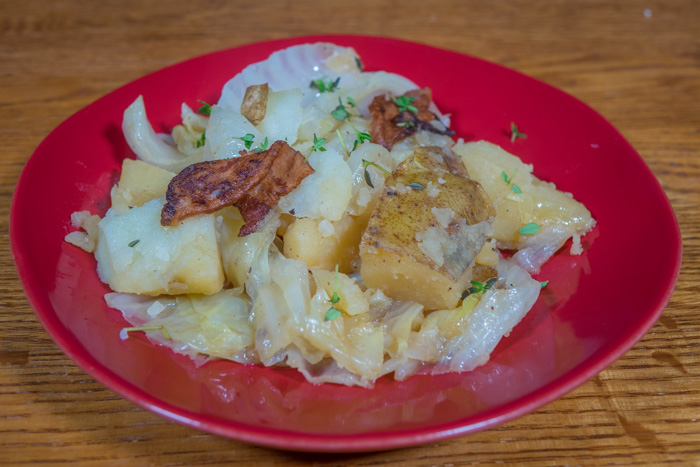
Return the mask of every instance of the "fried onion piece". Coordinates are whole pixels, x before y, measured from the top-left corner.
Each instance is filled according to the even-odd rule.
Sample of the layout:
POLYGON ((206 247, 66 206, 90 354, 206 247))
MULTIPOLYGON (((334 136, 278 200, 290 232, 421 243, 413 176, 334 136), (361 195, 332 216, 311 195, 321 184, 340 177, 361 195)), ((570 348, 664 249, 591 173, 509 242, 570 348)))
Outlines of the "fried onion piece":
POLYGON ((267 83, 259 85, 252 85, 247 87, 240 109, 241 114, 247 118, 253 125, 257 126, 265 118, 269 93, 269 87, 267 83))
POLYGON ((190 165, 171 180, 166 193, 166 202, 161 212, 161 224, 165 226, 174 225, 186 218, 197 214, 210 213, 229 205, 238 207, 246 223, 239 232, 240 237, 255 232, 265 215, 277 205, 280 197, 289 193, 307 176, 314 172, 302 154, 292 148, 285 141, 275 141, 268 150, 260 152, 242 150, 240 157, 223 160, 207 161, 190 165))
POLYGON ((382 95, 375 97, 369 106, 370 114, 372 118, 371 136, 372 142, 383 145, 387 150, 391 150, 394 144, 421 129, 444 135, 452 136, 454 132, 446 128, 440 129, 431 123, 439 118, 428 109, 433 98, 430 88, 424 88, 405 93, 402 97, 411 97, 415 98, 409 103, 419 112, 415 113, 409 110, 400 111, 398 105, 392 100, 382 95))

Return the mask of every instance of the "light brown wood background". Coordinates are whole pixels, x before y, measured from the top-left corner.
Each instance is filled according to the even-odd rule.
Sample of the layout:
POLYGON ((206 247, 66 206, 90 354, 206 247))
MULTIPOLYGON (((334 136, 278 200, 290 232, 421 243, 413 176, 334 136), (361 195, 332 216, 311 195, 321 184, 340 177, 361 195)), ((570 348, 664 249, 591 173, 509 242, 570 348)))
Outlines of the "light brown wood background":
POLYGON ((82 463, 86 465, 179 465, 239 463, 243 465, 449 465, 506 463, 537 465, 700 463, 700 209, 700 1, 425 1, 404 0, 304 1, 118 1, 80 2, 76 0, 0 0, 0 464, 51 463, 82 463), (612 366, 571 393, 529 415, 490 430, 433 444, 387 452, 341 456, 286 453, 248 445, 186 428, 141 409, 92 380, 63 355, 37 321, 18 282, 8 243, 8 215, 13 189, 22 167, 40 141, 65 118, 104 94, 144 74, 197 55, 250 42, 315 33, 352 33, 398 37, 456 50, 508 66, 563 89, 591 105, 616 126, 639 152, 663 185, 679 219, 684 243, 683 266, 675 293, 661 319, 639 343, 612 366))

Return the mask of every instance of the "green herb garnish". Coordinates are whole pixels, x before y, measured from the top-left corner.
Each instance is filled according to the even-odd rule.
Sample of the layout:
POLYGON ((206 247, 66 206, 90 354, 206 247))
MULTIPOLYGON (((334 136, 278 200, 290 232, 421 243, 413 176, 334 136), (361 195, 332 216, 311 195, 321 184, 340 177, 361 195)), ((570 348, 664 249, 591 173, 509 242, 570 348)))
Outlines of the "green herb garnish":
POLYGON ((542 282, 540 282, 541 288, 542 289, 546 287, 549 283, 549 280, 542 282))
POLYGON ((336 129, 336 133, 339 140, 345 152, 348 157, 350 156, 350 152, 345 144, 339 129, 336 129))
POLYGON ((135 239, 137 240, 134 240, 129 243, 128 242, 128 247, 132 248, 136 246, 140 241, 140 239, 135 239))
POLYGON ((250 149, 252 146, 254 138, 254 134, 247 133, 247 134, 241 137, 234 137, 235 139, 239 139, 243 141, 246 148, 246 149, 250 149))
POLYGON ((517 169, 509 178, 505 171, 502 171, 501 176, 505 183, 510 187, 513 192, 517 194, 521 194, 522 192, 519 186, 515 184, 511 183, 514 176, 517 172, 517 169))
POLYGON ((411 103, 416 100, 416 97, 406 96, 398 96, 400 97, 393 98, 393 102, 397 105, 400 112, 407 111, 413 112, 414 114, 418 114, 418 109, 413 105, 411 103))
POLYGON ((415 123, 412 121, 404 121, 396 124, 396 126, 406 128, 413 128, 415 127, 415 123))
POLYGON ((498 278, 494 277, 489 279, 483 284, 477 281, 472 280, 471 282, 472 286, 464 291, 461 297, 462 301, 470 295, 478 293, 483 292, 493 287, 493 285, 497 282, 498 278))
POLYGON ((197 149, 198 148, 202 147, 205 145, 206 137, 206 132, 203 132, 199 140, 197 140, 195 145, 197 149))
POLYGON ((161 331, 166 339, 172 339, 169 333, 165 327, 161 325, 162 326, 149 326, 135 327, 131 327, 123 328, 122 331, 126 333, 133 332, 142 331, 157 330, 161 331))
POLYGON ((340 80, 340 76, 335 80, 328 79, 326 82, 326 76, 319 78, 310 82, 310 86, 312 89, 316 89, 321 93, 328 92, 332 92, 337 89, 340 80))
POLYGON ((353 98, 348 96, 346 99, 349 105, 353 107, 357 108, 356 102, 355 102, 353 98))
POLYGON ((353 146, 353 151, 361 144, 365 142, 371 142, 371 137, 370 133, 366 132, 362 132, 358 130, 353 126, 351 124, 351 126, 356 133, 357 138, 354 143, 353 146))
POLYGON ((381 171, 387 175, 391 175, 391 172, 390 172, 379 165, 373 162, 362 159, 362 163, 364 168, 364 176, 366 183, 371 187, 369 188, 374 188, 373 184, 372 184, 370 175, 368 171, 368 166, 373 166, 381 171))
POLYGON ((363 72, 364 70, 364 66, 360 58, 359 57, 355 57, 355 61, 356 65, 360 72, 363 72))
POLYGON ((333 306, 340 301, 337 291, 338 287, 338 266, 336 263, 335 270, 335 276, 334 291, 333 295, 331 299, 332 306, 328 309, 324 317, 324 321, 330 321, 340 316, 342 312, 333 306))
POLYGON ((198 113, 209 116, 211 113, 212 108, 209 104, 202 100, 197 101, 203 105, 197 110, 198 113))
POLYGON ((516 139, 520 138, 525 139, 527 138, 527 135, 521 132, 520 132, 518 128, 514 122, 511 122, 511 143, 514 143, 516 139))
MULTIPOLYGON (((339 105, 330 113, 334 118, 342 122, 352 117, 357 117, 361 115, 359 115, 348 112, 345 106, 342 102, 341 98, 338 99, 339 105)), ((354 100, 349 97, 347 98, 349 105, 354 106, 354 100), (352 104, 349 102, 352 101, 352 104)))
POLYGON ((418 182, 412 182, 407 185, 414 191, 419 191, 425 189, 426 187, 426 186, 418 182))
POLYGON ((314 143, 306 157, 305 160, 309 160, 308 159, 313 152, 317 151, 321 152, 325 152, 326 148, 322 146, 327 142, 325 138, 318 139, 315 133, 314 134, 314 143))
POLYGON ((524 235, 532 235, 536 234, 541 226, 533 222, 531 222, 526 225, 520 228, 518 232, 519 234, 524 235))
POLYGON ((268 148, 268 139, 266 136, 264 140, 256 150, 257 151, 261 152, 267 150, 268 148))
POLYGON ((343 121, 350 117, 350 113, 346 110, 345 106, 341 103, 330 113, 336 119, 340 121, 343 121))

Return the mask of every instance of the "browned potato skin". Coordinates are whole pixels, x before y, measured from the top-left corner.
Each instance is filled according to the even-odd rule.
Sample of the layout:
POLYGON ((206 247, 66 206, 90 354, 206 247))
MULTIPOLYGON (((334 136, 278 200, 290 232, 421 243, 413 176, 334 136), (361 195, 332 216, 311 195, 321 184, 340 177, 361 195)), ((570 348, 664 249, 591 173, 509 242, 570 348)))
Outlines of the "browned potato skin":
POLYGON ((463 218, 469 226, 485 221, 492 221, 495 211, 487 195, 479 183, 468 178, 463 165, 451 152, 436 147, 418 148, 413 155, 403 162, 386 181, 386 185, 364 233, 360 247, 362 279, 367 286, 379 288, 394 299, 418 301, 428 309, 452 308, 456 305, 471 276, 470 266, 486 240, 463 245, 465 252, 458 259, 458 264, 445 262, 441 266, 419 249, 416 234, 432 227, 440 227, 431 208, 450 209, 456 214, 445 230, 448 235, 458 234, 458 221, 463 218), (401 188, 413 182, 419 183, 427 188, 419 190, 401 188), (428 195, 435 187, 440 191, 436 196, 428 195))

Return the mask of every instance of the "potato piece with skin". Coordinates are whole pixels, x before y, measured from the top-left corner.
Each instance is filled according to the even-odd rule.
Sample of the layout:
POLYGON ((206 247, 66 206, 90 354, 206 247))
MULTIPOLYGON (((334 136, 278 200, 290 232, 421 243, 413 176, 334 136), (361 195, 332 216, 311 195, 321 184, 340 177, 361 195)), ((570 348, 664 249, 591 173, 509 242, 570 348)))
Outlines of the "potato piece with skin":
POLYGON ((558 249, 565 240, 575 234, 581 235, 590 230, 595 223, 586 207, 566 193, 557 190, 553 184, 541 181, 532 174, 533 166, 525 164, 516 156, 491 143, 481 141, 470 143, 461 143, 454 146, 454 151, 462 158, 472 178, 480 182, 494 203, 497 212, 494 224, 494 236, 500 248, 521 249, 536 241, 538 236, 546 236, 548 231, 555 230, 560 231, 558 249), (541 226, 536 235, 520 235, 518 230, 532 221, 541 226), (515 193, 511 188, 512 183, 517 185, 522 193, 515 193), (504 181, 501 175, 505 172, 511 184, 504 181))
POLYGON ((360 247, 362 279, 367 286, 378 288, 394 299, 417 301, 428 309, 454 308, 470 279, 470 268, 491 231, 491 223, 495 212, 486 194, 478 183, 462 175, 454 175, 455 156, 437 147, 417 149, 414 154, 401 163, 387 180, 385 189, 363 235, 360 247), (411 183, 419 189, 410 189, 411 183))
POLYGON ((112 190, 111 194, 112 208, 116 214, 123 214, 131 208, 141 206, 147 202, 165 195, 170 181, 176 174, 139 160, 125 159, 122 164, 122 170, 119 182, 112 190))
POLYGON ((325 220, 305 218, 297 219, 289 225, 283 237, 284 243, 283 252, 286 257, 303 261, 310 270, 321 269, 332 270, 337 264, 341 273, 350 273, 356 270, 356 264, 359 258, 359 252, 358 248, 364 227, 353 217, 348 215, 333 223, 325 220), (333 233, 324 235, 328 231, 333 233))
POLYGON ((200 215, 184 220, 178 227, 162 227, 159 221, 163 198, 157 198, 120 216, 110 209, 99 224, 99 236, 95 254, 98 264, 98 276, 115 291, 148 295, 193 293, 212 294, 217 292, 223 287, 224 277, 216 236, 214 215, 200 215))

